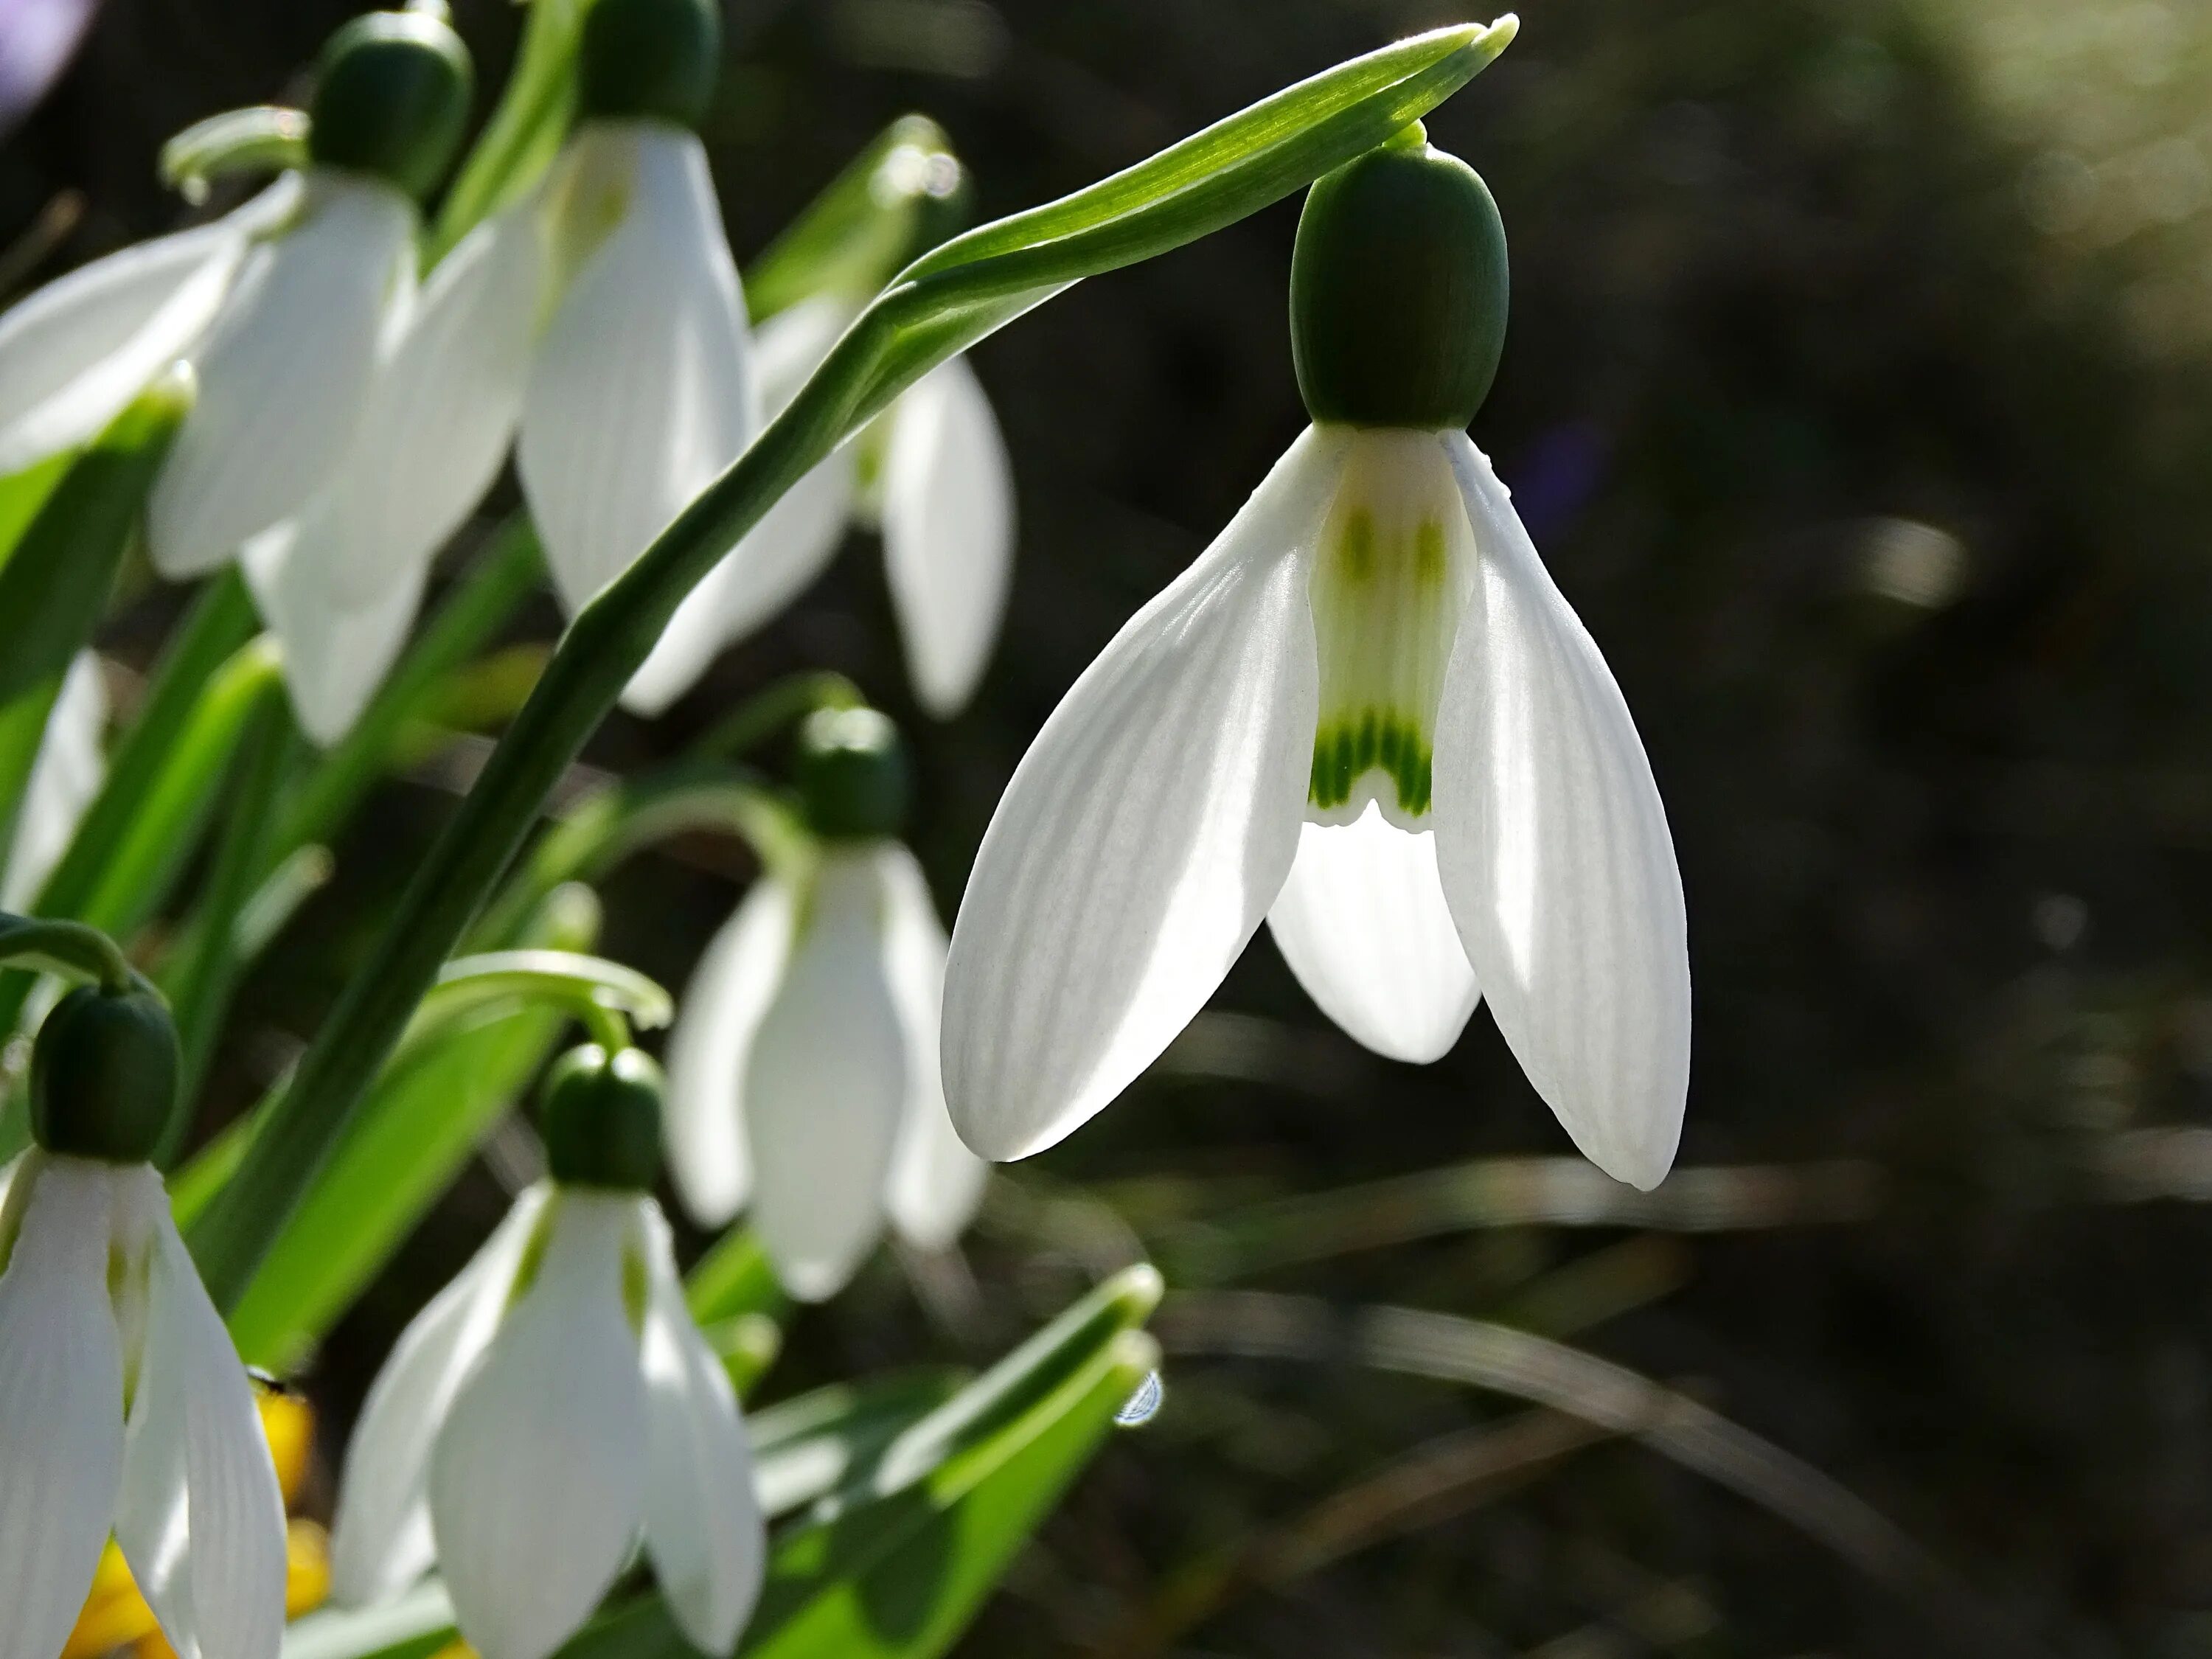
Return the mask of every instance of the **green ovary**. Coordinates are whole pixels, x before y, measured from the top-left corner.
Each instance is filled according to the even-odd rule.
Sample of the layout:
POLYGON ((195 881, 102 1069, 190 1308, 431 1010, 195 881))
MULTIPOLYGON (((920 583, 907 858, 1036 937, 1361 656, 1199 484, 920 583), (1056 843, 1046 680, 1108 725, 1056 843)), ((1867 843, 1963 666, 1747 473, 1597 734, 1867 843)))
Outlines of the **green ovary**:
POLYGON ((1319 710, 1309 787, 1310 815, 1321 823, 1350 823, 1373 799, 1401 828, 1421 829, 1431 805, 1433 736, 1443 678, 1474 567, 1473 538, 1444 449, 1435 434, 1364 429, 1353 437, 1341 481, 1316 546, 1309 584, 1320 670, 1319 710))

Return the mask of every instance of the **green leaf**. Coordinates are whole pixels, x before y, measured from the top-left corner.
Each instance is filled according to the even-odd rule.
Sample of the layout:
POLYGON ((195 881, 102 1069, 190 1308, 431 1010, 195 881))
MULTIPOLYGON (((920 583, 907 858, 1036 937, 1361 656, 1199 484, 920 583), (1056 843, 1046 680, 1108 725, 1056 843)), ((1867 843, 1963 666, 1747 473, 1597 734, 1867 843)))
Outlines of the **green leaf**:
POLYGON ((82 452, 72 448, 50 456, 16 473, 0 479, 0 562, 10 558, 23 535, 82 452))
POLYGON ((687 1279, 687 1298, 695 1319, 703 1326, 752 1313, 778 1313, 787 1302, 764 1249, 749 1227, 732 1226, 696 1265, 687 1279))
POLYGON ((872 296, 913 254, 933 157, 951 162, 952 177, 958 178, 958 165, 942 128, 925 115, 908 115, 894 122, 843 169, 759 257, 744 276, 744 295, 751 318, 757 324, 811 296, 828 294, 860 304, 872 296))
POLYGON ((435 219, 426 252, 426 269, 453 247, 476 224, 521 197, 554 161, 567 135, 575 101, 575 58, 588 0, 532 0, 518 58, 498 105, 464 162, 435 219))
POLYGON ((180 369, 158 380, 124 410, 68 468, 28 524, 0 572, 0 702, 9 701, 65 670, 100 617, 152 483, 192 399, 190 374, 180 369))
POLYGON ((0 708, 0 871, 4 871, 5 858, 13 846, 16 820, 64 677, 56 673, 17 695, 0 708))
MULTIPOLYGON (((281 1373, 297 1365, 363 1290, 451 1182, 544 1062, 566 1021, 562 1012, 509 999, 477 1006, 412 1048, 389 1069, 231 1315, 231 1330, 244 1358, 281 1373)), ((562 951, 589 944, 597 929, 597 906, 582 890, 566 890, 542 912, 534 930, 549 947, 562 951)))

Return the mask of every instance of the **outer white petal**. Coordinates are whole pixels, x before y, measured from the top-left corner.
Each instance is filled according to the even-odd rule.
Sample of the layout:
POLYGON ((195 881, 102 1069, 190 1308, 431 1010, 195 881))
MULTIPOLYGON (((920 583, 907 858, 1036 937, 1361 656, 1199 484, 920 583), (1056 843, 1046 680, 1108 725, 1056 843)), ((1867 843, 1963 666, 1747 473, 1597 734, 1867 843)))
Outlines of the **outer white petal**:
POLYGON ((714 1656, 729 1653, 757 1600, 765 1571, 766 1522, 755 1494, 750 1444, 727 1373, 694 1323, 675 1270, 666 1224, 648 1205, 645 1222, 649 1291, 642 1352, 647 1396, 648 1470, 644 1524, 646 1543, 660 1587, 678 1626, 692 1644, 714 1656))
POLYGON ((970 1148, 994 1160, 1025 1157, 1054 1143, 1107 1104, 1154 1059, 1211 995, 1272 904, 1292 862, 1310 771, 1319 690, 1303 548, 1316 538, 1344 454, 1343 435, 1315 428, 1300 438, 1206 554, 1127 623, 1055 710, 1016 771, 985 835, 953 932, 945 997, 942 1064, 951 1119, 970 1148))
POLYGON ((130 1199, 149 1239, 148 1327, 131 1409, 114 1531, 138 1587, 181 1659, 274 1659, 284 1624, 287 1571, 284 1505, 247 1375, 179 1236, 157 1176, 142 1167, 130 1199))
POLYGON ((520 414, 544 269, 535 203, 527 203, 477 227, 437 266, 368 385, 357 435, 331 488, 324 495, 301 540, 315 558, 329 561, 337 599, 355 610, 388 592, 418 564, 431 558, 469 514, 498 474, 520 414))
POLYGON ((1480 996, 1438 880, 1434 835, 1407 833, 1390 824, 1371 802, 1355 823, 1334 828, 1306 822, 1290 875, 1269 915, 1270 929, 1283 956, 1310 996, 1349 1035, 1381 1054, 1413 1062, 1431 1062, 1451 1049, 1480 996))
POLYGON ((927 1249, 949 1247, 974 1217, 988 1178, 989 1166, 969 1150, 952 1127, 944 1100, 939 1052, 947 940, 925 877, 912 854, 902 845, 886 844, 878 854, 886 905, 884 934, 884 971, 909 1056, 906 1100, 887 1186, 886 1204, 892 1223, 902 1237, 927 1249))
POLYGON ((1445 682, 1435 755, 1435 817, 1440 877, 1461 936, 1499 1028, 1531 1081, 1587 1156, 1614 1177, 1649 1189, 1663 1177, 1676 1150, 1688 1081, 1691 1011, 1684 901, 1662 804, 1629 711, 1595 645, 1553 583, 1486 461, 1461 434, 1447 436, 1479 547, 1480 575, 1445 682))
POLYGON ((0 890, 0 908, 20 912, 31 902, 65 849, 82 814, 105 777, 101 739, 107 714, 107 702, 96 653, 83 650, 74 658, 56 697, 23 796, 0 890))
POLYGON ((537 1273, 457 1395, 433 1451, 428 1489, 437 1554, 463 1636, 487 1659, 543 1659, 583 1624, 622 1569, 637 1537, 644 1510, 647 1425, 638 1337, 624 1309, 625 1256, 637 1249, 640 1199, 570 1188, 556 1193, 537 1273))
POLYGON ((738 455, 757 424, 744 306, 701 144, 694 135, 647 124, 587 123, 571 144, 629 147, 634 186, 623 220, 585 263, 547 327, 528 379, 517 450, 521 477, 561 599, 573 612, 627 567, 685 504, 738 455))
POLYGON ((340 1602, 360 1603, 395 1595, 428 1569, 434 1556, 426 1486, 433 1443, 461 1382, 490 1343, 508 1302, 514 1279, 544 1207, 549 1190, 542 1185, 526 1190, 473 1260, 408 1326, 369 1391, 350 1444, 331 1534, 331 1595, 340 1602))
POLYGON ((989 401, 963 356, 945 362, 900 398, 893 410, 886 451, 883 528, 889 585, 899 616, 910 675, 923 708, 942 719, 966 704, 990 656, 1005 608, 1014 540, 1014 499, 1011 463, 989 401))
POLYGON ((411 301, 416 209, 398 190, 362 177, 322 171, 309 176, 304 215, 295 228, 252 251, 194 362, 198 395, 155 483, 148 505, 147 546, 158 570, 173 580, 195 575, 220 565, 250 538, 296 513, 330 480, 353 439, 386 325, 411 301))
POLYGON ((246 222, 237 214, 216 222, 137 245, 88 264, 42 288, 0 316, 0 477, 13 473, 48 455, 90 439, 164 368, 185 354, 216 315, 248 248, 246 222))
POLYGON ((758 881, 703 952, 681 1000, 668 1045, 665 1130, 670 1177, 688 1213, 703 1227, 724 1225, 743 1208, 751 1189, 750 1164, 743 1115, 742 1088, 757 1030, 781 982, 790 949, 794 894, 771 873, 758 881))
MULTIPOLYGON (((856 479, 849 444, 820 462, 786 494, 681 603, 653 652, 624 690, 624 707, 641 714, 656 715, 690 688, 720 651, 766 622, 811 584, 838 549, 851 514, 856 479)), ((850 319, 848 307, 818 299, 789 308, 764 323, 753 342, 766 417, 780 413, 827 352, 850 319)))
POLYGON ((51 1158, 36 1171, 4 1274, 0 1274, 0 1659, 55 1659, 77 1617, 107 1534, 119 1479, 124 1436, 121 1344, 106 1292, 110 1206, 106 1169, 70 1158, 51 1158))
POLYGON ((830 850, 824 853, 806 899, 782 984, 760 1022, 744 1080, 744 1112, 756 1176, 752 1222, 786 1288, 802 1300, 822 1300, 844 1285, 876 1240, 884 1221, 884 1194, 905 1099, 909 1061, 884 968, 882 939, 884 895, 874 860, 866 850, 830 850))
POLYGON ((252 538, 240 552, 241 568, 265 623, 282 647, 285 679, 301 729, 314 741, 327 747, 343 736, 378 689, 404 644, 427 580, 428 565, 419 562, 398 574, 390 589, 360 609, 347 608, 332 588, 330 568, 301 554, 301 523, 294 520, 252 538))

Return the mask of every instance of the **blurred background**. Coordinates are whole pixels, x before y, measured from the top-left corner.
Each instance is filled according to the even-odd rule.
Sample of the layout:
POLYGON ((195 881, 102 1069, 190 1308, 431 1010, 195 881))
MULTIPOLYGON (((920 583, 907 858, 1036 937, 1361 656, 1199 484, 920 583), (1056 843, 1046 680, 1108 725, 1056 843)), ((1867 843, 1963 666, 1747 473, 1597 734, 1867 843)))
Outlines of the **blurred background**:
MULTIPOLYGON (((1689 1119, 1676 1175, 1647 1199, 1582 1168, 1481 1013, 1444 1063, 1414 1070, 1365 1054, 1308 1004, 1263 934, 1206 1013, 1120 1106, 1042 1158, 1004 1172, 960 1256, 880 1259, 836 1304, 798 1315, 760 1398, 859 1370, 993 1354, 1098 1273, 1149 1252, 1170 1275, 1164 1404, 1109 1448, 962 1647, 971 1655, 2212 1655, 2212 6, 2164 0, 1524 0, 1519 41, 1429 125, 1491 182, 1512 240, 1513 322, 1498 388, 1474 428, 1626 690, 1668 802, 1690 904, 1698 1030, 1689 1119)), ((1195 246, 1073 291, 978 349, 1020 485, 1021 549, 1006 640, 975 708, 941 726, 911 708, 875 552, 857 545, 778 627, 734 653, 658 727, 617 716, 586 757, 596 769, 648 764, 753 689, 799 667, 838 668, 908 723, 924 779, 915 839, 949 919, 982 827, 1022 750, 1085 662, 1218 530, 1302 424, 1284 324, 1294 201, 1195 246)), ((886 122, 913 108, 945 123, 993 215, 1077 187, 1328 63, 1464 12, 1437 0, 732 0, 726 76, 708 131, 734 247, 747 260, 886 122)), ((0 292, 181 222, 153 171, 161 140, 210 112, 290 95, 344 0, 4 0, 0 48, 0 292)), ((204 1134, 261 1091, 313 1029, 467 775, 465 748, 388 789, 337 850, 348 877, 312 903, 242 992, 204 1134)), ((499 1215, 520 1152, 509 1133, 447 1199, 306 1373, 331 1455, 393 1335, 499 1215)), ((700 839, 632 861, 605 884, 605 951, 678 986, 752 872, 742 848, 700 839)), ((489 106, 520 21, 507 0, 454 0, 489 106)), ((144 667, 179 599, 149 588, 105 641, 120 664, 144 667)), ((553 637, 550 601, 517 638, 553 637)))

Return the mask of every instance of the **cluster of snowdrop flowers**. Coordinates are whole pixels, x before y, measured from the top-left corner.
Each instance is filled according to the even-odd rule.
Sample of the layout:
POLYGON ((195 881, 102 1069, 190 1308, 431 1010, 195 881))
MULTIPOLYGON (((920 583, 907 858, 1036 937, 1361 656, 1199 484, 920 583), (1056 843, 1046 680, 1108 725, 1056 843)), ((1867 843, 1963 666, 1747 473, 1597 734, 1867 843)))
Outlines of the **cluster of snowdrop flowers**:
POLYGON ((765 1523, 755 1494, 749 1440, 727 1373, 692 1321, 674 1264, 668 1227, 649 1191, 659 1170, 662 1087, 657 1066, 641 1051, 589 1045, 564 1055, 547 1083, 543 1124, 550 1178, 525 1192, 477 1256, 408 1327, 370 1392, 349 1449, 331 1536, 332 1595, 340 1601, 374 1602, 402 1591, 435 1560, 465 1639, 486 1659, 543 1659, 583 1625, 642 1541, 668 1607, 688 1641, 708 1654, 728 1654, 754 1607, 765 1571, 765 1523))
POLYGON ((179 1236, 161 1180, 149 1161, 172 1127, 179 1062, 175 1031, 163 1006, 144 990, 87 985, 66 994, 42 1024, 32 1054, 31 1103, 34 1146, 9 1169, 0 1218, 0 1654, 6 1659, 53 1659, 69 1637, 112 1529, 146 1601, 181 1659, 275 1659, 285 1617, 286 1553, 283 1504, 248 1376, 179 1236))
POLYGON ((799 869, 769 868, 708 948, 682 1000, 670 1048, 669 1167, 685 1207, 703 1225, 724 1224, 750 1200, 752 1226, 787 1290, 802 1299, 823 1299, 843 1286, 889 1222, 912 1244, 940 1249, 956 1239, 980 1202, 987 1168, 955 1135, 941 1092, 937 1047, 947 943, 921 867, 897 837, 907 810, 908 765, 895 727, 874 709, 817 711, 799 733, 799 788, 813 847, 799 869))
POLYGON ((988 1158, 1018 1158, 1054 1143, 1112 1101, 1200 1009, 1264 919, 1308 994, 1351 1035, 1384 1054, 1421 1061, 1443 1054, 1485 996, 1508 1046, 1581 1150, 1612 1176, 1649 1188, 1673 1161, 1687 1089, 1691 1008, 1683 898, 1663 809, 1634 723, 1599 651, 1546 571, 1488 462, 1463 432, 1487 392, 1502 347, 1508 287, 1504 233, 1488 190, 1467 165, 1430 147, 1419 126, 1315 184, 1301 221, 1291 279, 1292 348, 1311 425, 1214 544, 1126 626, 1068 693, 1018 768, 984 837, 951 939, 942 1027, 945 1091, 960 1134, 988 1158))

